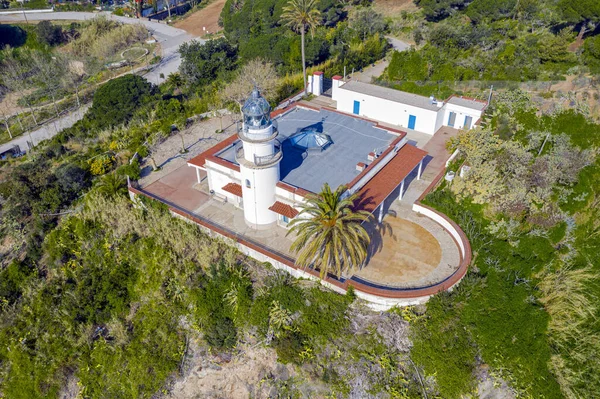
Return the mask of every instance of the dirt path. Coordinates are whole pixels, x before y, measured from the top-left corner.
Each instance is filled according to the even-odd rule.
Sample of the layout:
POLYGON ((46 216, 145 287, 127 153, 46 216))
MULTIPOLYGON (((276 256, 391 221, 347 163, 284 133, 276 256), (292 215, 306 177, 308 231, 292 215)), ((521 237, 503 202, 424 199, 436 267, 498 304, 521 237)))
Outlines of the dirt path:
POLYGON ((226 0, 215 0, 202 9, 193 13, 182 20, 175 23, 174 26, 183 30, 194 36, 202 37, 209 33, 214 33, 219 31, 222 29, 218 24, 218 22, 221 12, 226 0))

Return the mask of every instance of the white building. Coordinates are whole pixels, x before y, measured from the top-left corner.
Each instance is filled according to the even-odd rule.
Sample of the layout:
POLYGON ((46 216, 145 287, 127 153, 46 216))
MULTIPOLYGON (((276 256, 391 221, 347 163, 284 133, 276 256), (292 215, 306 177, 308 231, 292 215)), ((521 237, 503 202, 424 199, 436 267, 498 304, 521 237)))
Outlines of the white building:
POLYGON ((408 143, 405 132, 380 126, 376 123, 335 111, 296 105, 288 108, 272 118, 271 110, 266 100, 255 90, 243 107, 243 127, 235 134, 187 162, 196 169, 198 183, 207 178, 210 192, 213 196, 243 209, 246 224, 255 229, 266 229, 276 223, 284 227, 298 214, 307 194, 319 192, 325 182, 334 188, 344 184, 351 193, 358 192, 365 201, 363 208, 370 212, 376 213, 380 222, 391 201, 402 196, 407 186, 409 174, 419 180, 426 152, 408 143))
MULTIPOLYGON (((452 96, 445 101, 439 101, 432 97, 426 97, 397 90, 351 80, 343 83, 341 76, 334 76, 332 82, 332 99, 336 101, 338 110, 425 133, 433 135, 443 126, 448 126, 460 129, 470 129, 476 126, 487 106, 487 102, 470 98, 452 96)), ((313 78, 311 88, 314 94, 322 92, 322 88, 317 87, 322 80, 321 75, 317 79, 313 78)))

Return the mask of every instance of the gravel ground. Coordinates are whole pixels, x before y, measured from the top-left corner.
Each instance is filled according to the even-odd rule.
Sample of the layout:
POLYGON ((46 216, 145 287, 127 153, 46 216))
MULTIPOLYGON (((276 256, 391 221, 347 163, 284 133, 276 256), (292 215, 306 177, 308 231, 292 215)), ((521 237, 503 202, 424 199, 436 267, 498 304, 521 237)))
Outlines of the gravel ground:
POLYGON ((219 118, 212 118, 196 123, 189 128, 183 130, 179 133, 175 133, 159 145, 153 152, 153 157, 160 170, 153 173, 149 159, 145 158, 142 163, 142 176, 139 182, 142 186, 146 186, 186 164, 188 160, 218 143, 236 132, 234 121, 235 115, 224 115, 222 119, 223 128, 226 130, 222 133, 215 133, 221 126, 219 118), (184 154, 180 153, 182 146, 182 135, 183 141, 188 152, 184 154))

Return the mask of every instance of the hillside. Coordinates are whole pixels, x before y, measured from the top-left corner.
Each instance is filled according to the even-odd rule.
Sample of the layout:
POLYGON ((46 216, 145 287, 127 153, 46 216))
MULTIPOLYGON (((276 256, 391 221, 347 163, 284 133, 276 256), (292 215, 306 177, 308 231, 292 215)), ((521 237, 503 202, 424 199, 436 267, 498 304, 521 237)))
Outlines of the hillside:
POLYGON ((375 312, 351 290, 340 296, 318 282, 294 278, 266 263, 261 263, 168 212, 166 205, 143 197, 135 203, 128 198, 127 181, 151 180, 234 134, 241 105, 256 85, 272 105, 303 89, 301 36, 281 19, 287 0, 218 0, 178 23, 215 26, 218 7, 224 36, 205 42, 189 41, 180 47, 182 66, 159 86, 133 73, 117 77, 106 65, 132 46, 153 50, 144 40, 148 33, 137 25, 122 25, 101 19, 74 25, 51 24, 40 31, 30 26, 11 27, 11 46, 0 53, 2 87, 11 110, 21 103, 22 119, 7 119, 1 134, 26 133, 37 116, 58 114, 62 100, 74 105, 83 87, 93 103, 79 122, 20 157, 0 159, 0 398, 246 398, 596 398, 600 392, 600 158, 600 107, 596 77, 600 63, 600 10, 595 0, 516 0, 316 1, 317 23, 306 35, 306 68, 324 71, 326 78, 385 59, 390 64, 375 83, 442 99, 453 93, 487 100, 492 85, 492 101, 477 129, 458 132, 446 145, 458 154, 447 170, 456 173, 453 181, 442 180, 422 202, 450 217, 466 233, 474 254, 467 275, 452 292, 439 292, 425 304, 375 312), (44 63, 69 71, 69 61, 80 61, 86 70, 66 82, 53 72, 43 80, 44 63), (386 35, 416 43, 408 52, 391 51, 386 35), (115 79, 95 86, 109 75, 115 79))

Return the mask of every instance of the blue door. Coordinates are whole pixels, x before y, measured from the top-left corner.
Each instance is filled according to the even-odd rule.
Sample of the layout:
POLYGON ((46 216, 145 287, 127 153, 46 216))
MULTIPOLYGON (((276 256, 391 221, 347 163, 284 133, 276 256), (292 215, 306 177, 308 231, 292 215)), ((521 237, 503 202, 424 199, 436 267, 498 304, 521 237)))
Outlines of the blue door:
POLYGON ((454 127, 456 119, 456 113, 452 112, 450 112, 448 120, 448 126, 453 127, 454 127))
POLYGON ((409 115, 408 128, 411 129, 415 129, 416 121, 416 116, 412 115, 409 115))
POLYGON ((360 110, 360 102, 355 100, 354 102, 353 113, 357 115, 359 114, 360 110))

